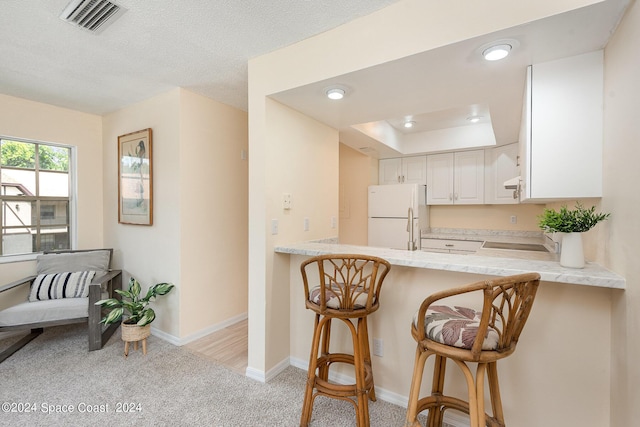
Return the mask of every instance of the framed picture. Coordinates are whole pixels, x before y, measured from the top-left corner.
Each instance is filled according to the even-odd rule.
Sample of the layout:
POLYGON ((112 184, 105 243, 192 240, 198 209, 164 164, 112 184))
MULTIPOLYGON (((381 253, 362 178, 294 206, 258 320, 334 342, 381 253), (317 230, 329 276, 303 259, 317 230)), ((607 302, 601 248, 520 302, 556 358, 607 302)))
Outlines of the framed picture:
POLYGON ((152 151, 152 129, 146 129, 123 135, 118 137, 118 197, 119 201, 118 218, 120 224, 152 225, 153 219, 152 151))

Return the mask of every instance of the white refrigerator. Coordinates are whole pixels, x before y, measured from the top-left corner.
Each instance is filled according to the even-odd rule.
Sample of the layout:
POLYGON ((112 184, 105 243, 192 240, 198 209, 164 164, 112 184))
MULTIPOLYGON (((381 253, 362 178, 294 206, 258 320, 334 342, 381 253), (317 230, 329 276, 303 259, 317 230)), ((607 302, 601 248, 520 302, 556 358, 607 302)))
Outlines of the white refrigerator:
POLYGON ((415 184, 399 184, 395 185, 376 185, 368 187, 368 245, 373 246, 409 250, 419 249, 421 228, 428 228, 428 210, 426 204, 426 186, 415 184))

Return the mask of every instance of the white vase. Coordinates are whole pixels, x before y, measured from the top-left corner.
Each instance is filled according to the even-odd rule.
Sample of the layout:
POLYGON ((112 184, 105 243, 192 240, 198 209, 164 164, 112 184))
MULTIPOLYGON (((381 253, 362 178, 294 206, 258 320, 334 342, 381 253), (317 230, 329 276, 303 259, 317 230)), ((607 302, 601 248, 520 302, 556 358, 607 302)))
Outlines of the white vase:
POLYGON ((563 234, 562 245, 560 261, 560 265, 564 267, 575 268, 583 268, 585 264, 582 237, 582 233, 576 232, 563 234))

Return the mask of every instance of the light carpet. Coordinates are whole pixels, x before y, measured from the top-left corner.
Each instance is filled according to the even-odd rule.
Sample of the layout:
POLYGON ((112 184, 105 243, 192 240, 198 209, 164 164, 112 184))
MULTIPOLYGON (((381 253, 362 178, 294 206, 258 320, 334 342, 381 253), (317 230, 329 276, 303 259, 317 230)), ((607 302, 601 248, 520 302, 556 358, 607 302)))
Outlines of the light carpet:
MULTIPOLYGON (((45 329, 44 333, 0 365, 0 426, 90 426, 103 425, 126 426, 204 426, 227 427, 250 426, 298 426, 307 371, 290 366, 274 379, 265 384, 250 379, 193 353, 186 348, 174 346, 152 335, 148 340, 148 354, 144 356, 140 348, 125 359, 118 330, 101 351, 88 352, 86 329, 82 324, 45 329)), ((328 427, 355 426, 355 410, 348 402, 318 397, 314 406, 312 427, 328 427)), ((371 427, 403 426, 406 409, 383 401, 370 402, 371 427)), ((10 344, 11 339, 0 340, 0 350, 10 344)))

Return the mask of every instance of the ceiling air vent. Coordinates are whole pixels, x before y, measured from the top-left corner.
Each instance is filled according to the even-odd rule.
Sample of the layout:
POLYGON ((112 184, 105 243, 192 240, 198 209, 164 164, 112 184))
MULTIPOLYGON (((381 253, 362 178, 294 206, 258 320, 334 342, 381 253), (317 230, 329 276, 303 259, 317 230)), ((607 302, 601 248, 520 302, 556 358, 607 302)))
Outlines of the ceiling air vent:
POLYGON ((72 24, 95 34, 100 33, 127 10, 112 2, 105 0, 72 0, 62 12, 60 18, 72 24))

